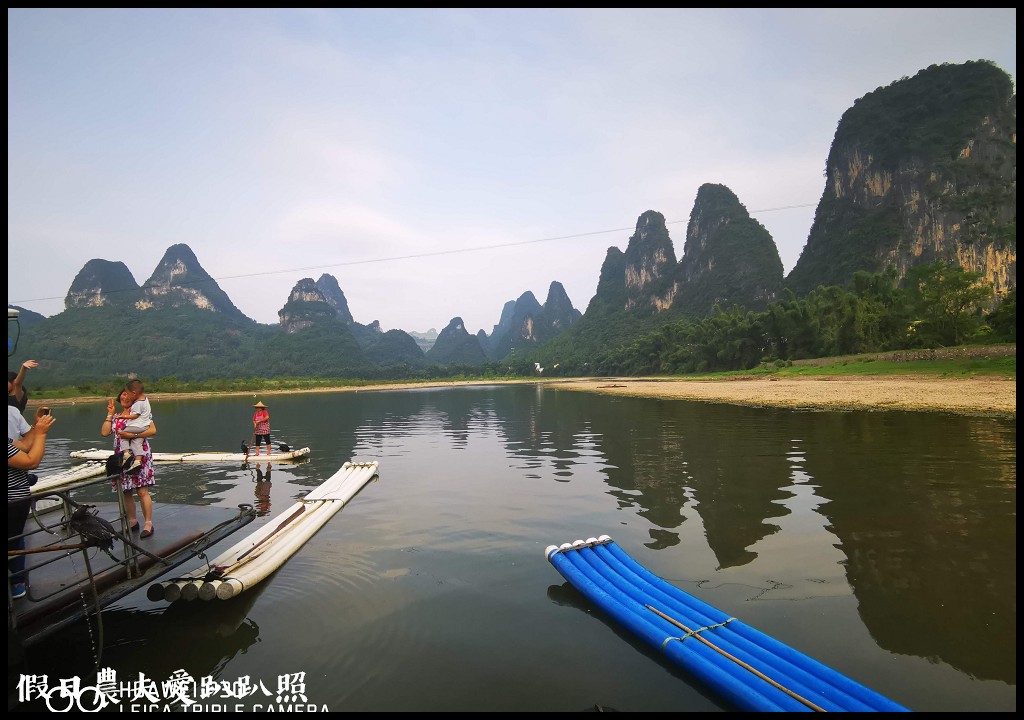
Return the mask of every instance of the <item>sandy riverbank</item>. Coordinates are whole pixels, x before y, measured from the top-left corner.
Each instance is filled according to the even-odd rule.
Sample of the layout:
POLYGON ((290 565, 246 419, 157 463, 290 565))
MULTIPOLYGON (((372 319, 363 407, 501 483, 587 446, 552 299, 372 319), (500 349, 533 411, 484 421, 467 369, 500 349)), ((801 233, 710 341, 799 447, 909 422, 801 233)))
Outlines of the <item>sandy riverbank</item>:
POLYGON ((1016 385, 1014 379, 993 377, 945 378, 927 376, 816 376, 780 379, 764 377, 703 379, 647 378, 608 378, 565 381, 556 385, 562 389, 598 392, 625 396, 691 400, 752 406, 824 410, 922 410, 974 415, 1016 416, 1016 385))
MULTIPOLYGON (((656 378, 615 378, 528 380, 497 381, 501 383, 540 383, 555 389, 604 393, 625 396, 688 400, 756 406, 824 410, 922 410, 974 415, 1016 416, 1016 385, 1014 379, 995 377, 942 378, 931 376, 906 375, 902 376, 821 376, 774 379, 763 377, 700 379, 656 378)), ((356 387, 228 393, 151 394, 153 400, 188 397, 241 396, 264 399, 277 394, 298 394, 310 392, 364 392, 494 384, 495 381, 439 381, 427 383, 397 383, 356 387)), ((46 400, 33 398, 31 405, 45 404, 102 403, 104 398, 77 398, 46 400)))

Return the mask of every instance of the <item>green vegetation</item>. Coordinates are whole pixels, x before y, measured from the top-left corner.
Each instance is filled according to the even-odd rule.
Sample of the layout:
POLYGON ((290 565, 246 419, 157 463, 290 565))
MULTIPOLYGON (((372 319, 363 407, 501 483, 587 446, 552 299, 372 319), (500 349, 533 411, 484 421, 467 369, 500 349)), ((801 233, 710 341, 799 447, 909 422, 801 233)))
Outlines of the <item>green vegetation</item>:
POLYGON ((996 309, 986 312, 992 292, 979 275, 941 261, 919 267, 902 288, 897 284, 895 272, 857 273, 850 287, 820 286, 801 299, 789 292, 783 299, 770 303, 764 312, 748 312, 739 307, 718 311, 705 320, 674 320, 640 334, 607 336, 618 328, 614 323, 583 323, 538 352, 535 357, 555 375, 637 375, 682 374, 750 370, 766 363, 798 361, 804 359, 899 350, 956 346, 973 343, 1015 342, 1015 292, 1008 295, 996 309), (594 340, 604 339, 605 345, 595 348, 594 340), (589 353, 589 366, 580 359, 589 353))
MULTIPOLYGON (((945 377, 973 377, 977 376, 1016 377, 1016 356, 958 358, 954 357, 925 359, 885 359, 894 355, 889 353, 829 359, 811 364, 765 364, 747 371, 733 371, 707 374, 700 377, 774 376, 779 378, 813 376, 843 376, 930 375, 945 377)), ((979 347, 980 353, 985 351, 979 347)))
POLYGON ((842 147, 838 141, 832 150, 846 152, 849 147, 859 147, 894 170, 905 157, 915 157, 929 162, 956 157, 976 129, 978 121, 1013 95, 1013 85, 1010 77, 991 62, 982 60, 953 64, 932 65, 910 78, 905 77, 858 99, 840 120, 842 147))
MULTIPOLYGON (((141 377, 154 392, 218 392, 337 387, 386 382, 419 382, 444 379, 536 377, 535 362, 543 366, 543 377, 681 374, 755 370, 767 366, 796 366, 805 359, 1015 341, 1015 291, 990 308, 991 289, 975 274, 940 261, 918 268, 901 288, 893 271, 856 274, 850 287, 821 286, 801 299, 790 293, 756 313, 736 306, 699 320, 685 319, 675 312, 633 313, 593 304, 584 318, 546 344, 530 352, 514 352, 502 361, 465 361, 453 356, 443 363, 429 356, 422 359, 414 341, 401 331, 372 332, 373 343, 363 348, 348 325, 334 321, 318 323, 294 333, 189 307, 137 311, 122 307, 72 309, 41 321, 20 337, 17 357, 40 360, 29 381, 30 387, 60 396, 111 395, 131 376, 141 377)), ((463 331, 455 339, 455 350, 464 342, 480 350, 476 338, 463 331)), ((943 372, 975 371, 968 365, 943 372)))
POLYGON ((754 310, 763 310, 767 302, 780 294, 783 284, 783 266, 776 246, 769 232, 756 220, 751 217, 732 191, 723 185, 705 184, 698 191, 694 213, 702 222, 691 219, 685 251, 677 276, 679 293, 673 301, 673 309, 690 318, 706 317, 716 304, 725 307, 738 305, 754 310), (693 241, 689 234, 697 224, 701 242, 693 241))
MULTIPOLYGON (((847 376, 926 375, 944 377, 1016 377, 1016 355, 988 357, 956 357, 916 358, 910 355, 896 360, 893 352, 807 361, 766 363, 750 370, 690 374, 684 377, 700 379, 771 376, 780 378, 814 376, 847 376)), ((358 388, 378 386, 382 381, 354 379, 291 377, 267 378, 255 377, 185 382, 172 377, 147 382, 148 391, 155 394, 257 393, 358 388)), ((123 386, 124 378, 112 378, 107 381, 45 389, 45 399, 64 399, 82 397, 113 397, 123 386)), ((444 378, 453 382, 517 382, 523 379, 519 374, 459 374, 444 378)), ((432 384, 438 379, 410 378, 389 381, 401 384, 432 384)), ((987 346, 974 349, 976 354, 997 353, 1007 346, 987 346)))
POLYGON ((879 272, 884 261, 898 255, 906 265, 954 256, 954 245, 993 245, 998 248, 1015 247, 1016 187, 1016 117, 1012 77, 988 61, 971 61, 960 64, 933 65, 910 78, 904 78, 859 98, 841 117, 826 163, 827 186, 818 205, 805 249, 784 284, 800 296, 821 284, 845 283, 856 271, 879 272), (910 251, 921 238, 920 228, 929 223, 945 228, 944 248, 926 248, 922 257, 910 251))

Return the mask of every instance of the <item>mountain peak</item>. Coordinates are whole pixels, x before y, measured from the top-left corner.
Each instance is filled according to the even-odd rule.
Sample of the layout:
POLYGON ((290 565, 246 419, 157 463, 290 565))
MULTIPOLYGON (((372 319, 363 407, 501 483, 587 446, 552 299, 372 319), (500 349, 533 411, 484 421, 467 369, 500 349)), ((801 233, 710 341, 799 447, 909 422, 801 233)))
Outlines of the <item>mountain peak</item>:
POLYGON ((321 275, 315 284, 323 295, 325 300, 336 310, 339 320, 350 324, 355 321, 349 309, 346 297, 341 289, 337 279, 332 275, 326 273, 321 275))
POLYGON ((444 365, 457 364, 480 365, 486 362, 487 358, 480 344, 477 336, 469 334, 461 317, 454 317, 444 329, 439 333, 435 342, 426 355, 427 361, 444 365))
POLYGON ((98 307, 115 304, 129 304, 137 300, 139 293, 139 286, 127 266, 122 262, 113 262, 101 259, 92 259, 87 262, 75 277, 65 298, 65 308, 98 307))
POLYGON ((189 246, 184 244, 175 244, 168 248, 154 272, 142 287, 142 298, 136 304, 137 308, 143 310, 155 307, 168 307, 191 306, 239 319, 248 319, 233 303, 212 277, 203 269, 196 256, 189 246))
POLYGON ((302 278, 294 286, 285 305, 278 313, 280 326, 287 333, 294 333, 323 321, 329 322, 337 319, 337 312, 330 304, 312 278, 302 278))
POLYGON ((657 211, 649 210, 639 216, 634 234, 630 237, 625 254, 626 309, 642 308, 660 310, 668 308, 674 298, 674 287, 673 276, 676 264, 676 258, 663 215, 657 211))
POLYGON ((770 234, 757 220, 753 219, 735 194, 727 186, 707 183, 699 188, 689 221, 683 255, 679 263, 673 308, 691 316, 709 315, 718 304, 723 310, 737 304, 749 310, 761 310, 780 293, 783 281, 783 268, 777 247, 770 234))

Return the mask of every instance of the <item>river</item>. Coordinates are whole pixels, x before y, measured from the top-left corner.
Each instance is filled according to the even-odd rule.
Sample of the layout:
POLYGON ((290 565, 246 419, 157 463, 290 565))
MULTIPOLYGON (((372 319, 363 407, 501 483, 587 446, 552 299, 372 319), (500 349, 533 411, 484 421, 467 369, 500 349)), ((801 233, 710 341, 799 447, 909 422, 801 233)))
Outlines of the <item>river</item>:
MULTIPOLYGON (((124 679, 166 680, 176 671, 239 688, 242 678, 274 695, 283 676, 301 680, 302 696, 318 709, 337 711, 577 711, 599 707, 627 711, 718 711, 732 709, 593 607, 543 557, 546 546, 606 534, 643 565, 686 591, 916 711, 1008 711, 1016 709, 1016 420, 905 412, 811 412, 606 396, 526 385, 173 400, 154 402, 157 452, 232 451, 249 438, 251 405, 261 398, 269 405, 274 442, 313 449, 308 463, 256 467, 158 464, 155 525, 160 528, 160 504, 255 505, 261 515, 242 534, 270 521, 349 460, 377 460, 381 473, 272 577, 232 602, 154 603, 140 590, 104 612, 102 665, 124 679)), ((95 671, 96 620, 28 648, 26 671, 60 679, 95 671)), ((98 433, 105 404, 58 406, 43 470, 67 467, 70 450, 108 446, 98 433)), ((240 702, 274 701, 261 689, 240 702)))

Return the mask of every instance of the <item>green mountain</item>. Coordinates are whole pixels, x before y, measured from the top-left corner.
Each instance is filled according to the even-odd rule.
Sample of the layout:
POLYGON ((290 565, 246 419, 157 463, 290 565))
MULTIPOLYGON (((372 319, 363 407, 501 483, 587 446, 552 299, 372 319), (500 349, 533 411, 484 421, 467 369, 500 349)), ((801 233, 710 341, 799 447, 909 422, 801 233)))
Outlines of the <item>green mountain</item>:
POLYGON ((488 360, 476 336, 469 334, 461 317, 455 317, 450 322, 439 334, 433 346, 425 355, 426 360, 430 363, 444 366, 449 365, 464 365, 481 366, 488 360))
POLYGON ((988 61, 935 65, 861 97, 840 119, 826 163, 826 185, 804 250, 785 285, 801 296, 819 285, 847 284, 857 271, 877 272, 893 266, 901 279, 914 267, 944 259, 983 275, 1000 296, 1016 284, 1016 98, 1011 77, 988 61))
POLYGON ((411 371, 424 367, 426 363, 426 358, 418 343, 410 334, 398 329, 393 329, 378 335, 376 340, 365 348, 365 355, 369 361, 384 369, 390 369, 392 375, 401 376, 402 368, 407 368, 411 371))
POLYGON ((993 289, 1001 310, 990 317, 989 331, 1008 338, 1015 324, 1016 244, 1016 98, 1011 77, 988 61, 935 65, 862 97, 841 117, 826 163, 826 184, 805 248, 792 272, 785 279, 775 242, 727 186, 702 184, 694 201, 681 256, 677 254, 661 212, 643 211, 624 249, 608 248, 595 294, 581 318, 558 283, 552 283, 544 306, 529 292, 506 304, 493 333, 469 334, 458 316, 431 343, 399 330, 383 332, 378 322, 356 323, 336 277, 301 278, 279 312, 279 324, 261 325, 242 314, 185 244, 171 246, 150 278, 139 286, 123 262, 91 259, 72 281, 62 313, 30 324, 27 314, 16 355, 40 360, 32 381, 38 386, 75 384, 136 374, 149 378, 209 379, 254 376, 377 377, 484 369, 490 356, 518 373, 532 373, 536 361, 550 374, 618 372, 657 368, 740 366, 775 349, 777 357, 815 352, 815 348, 854 347, 868 323, 885 321, 885 333, 921 319, 926 307, 909 305, 904 318, 890 306, 895 284, 941 261, 981 276, 993 289), (864 277, 883 270, 894 274, 892 282, 864 277), (762 310, 768 314, 754 323, 743 314, 762 310), (856 288, 858 279, 888 290, 856 288), (824 323, 836 337, 816 338, 824 323))
POLYGON ((738 305, 750 310, 761 310, 781 292, 783 281, 783 266, 776 246, 770 234, 759 222, 752 218, 733 192, 724 185, 706 184, 699 188, 687 229, 683 255, 676 273, 675 297, 671 306, 683 315, 697 318, 709 315, 716 305, 724 309, 738 305))
POLYGON ((200 264, 193 251, 186 244, 177 244, 168 248, 152 275, 141 287, 142 297, 135 305, 140 311, 156 308, 198 307, 237 321, 252 322, 232 302, 228 296, 200 264))
POLYGON ((141 289, 128 268, 123 262, 113 262, 101 259, 93 259, 88 261, 75 277, 65 298, 65 307, 70 308, 96 307, 115 304, 122 305, 133 305, 141 300, 142 294, 141 289))
POLYGON ((487 336, 482 330, 478 333, 478 339, 487 356, 496 360, 504 359, 514 352, 527 353, 567 329, 583 315, 573 307, 561 283, 554 281, 550 285, 545 303, 541 305, 531 291, 524 292, 518 299, 505 303, 498 323, 494 327, 491 335, 487 336))

